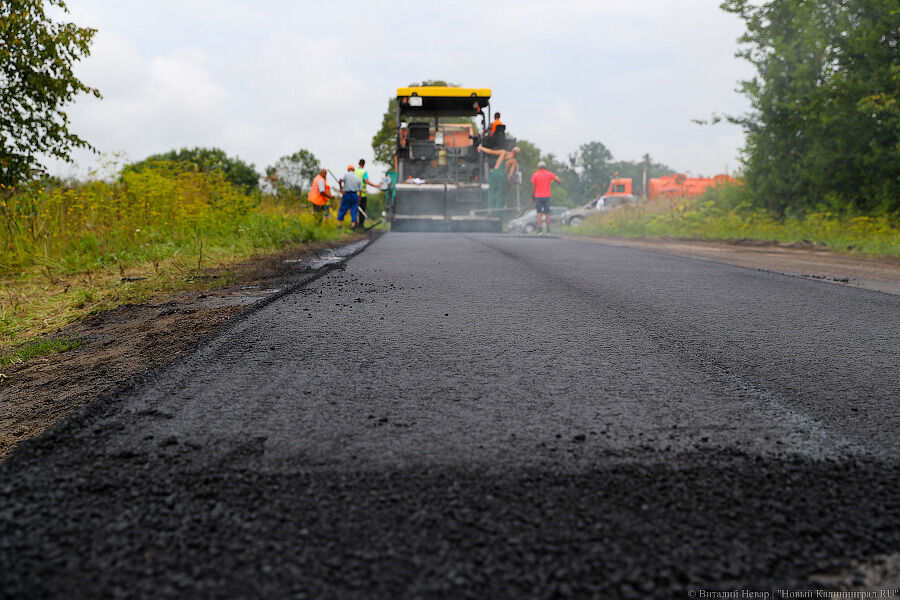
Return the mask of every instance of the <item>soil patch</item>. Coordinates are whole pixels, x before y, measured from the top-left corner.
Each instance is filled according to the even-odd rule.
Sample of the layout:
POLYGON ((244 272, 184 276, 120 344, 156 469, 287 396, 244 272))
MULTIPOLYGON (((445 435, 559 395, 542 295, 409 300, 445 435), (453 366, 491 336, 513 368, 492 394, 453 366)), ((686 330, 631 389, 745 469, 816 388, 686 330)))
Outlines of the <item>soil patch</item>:
POLYGON ((786 243, 761 240, 710 240, 659 238, 624 238, 608 236, 562 236, 569 239, 650 250, 683 256, 705 259, 754 269, 819 280, 893 294, 900 295, 900 258, 860 256, 840 254, 822 248, 820 244, 809 242, 786 243))
MULTIPOLYGON (((40 433, 73 411, 111 391, 131 378, 170 361, 193 348, 200 337, 214 329, 244 307, 270 296, 320 265, 320 257, 330 249, 348 244, 346 239, 341 242, 315 242, 302 247, 244 261, 226 268, 207 269, 199 277, 208 280, 212 289, 172 293, 158 296, 146 304, 126 304, 90 317, 49 334, 51 338, 68 338, 85 341, 78 349, 3 366, 2 372, 7 378, 0 380, 0 459, 4 458, 19 442, 40 433), (215 285, 220 281, 230 281, 229 285, 222 287, 215 285)), ((361 234, 348 241, 354 242, 367 237, 361 234)))

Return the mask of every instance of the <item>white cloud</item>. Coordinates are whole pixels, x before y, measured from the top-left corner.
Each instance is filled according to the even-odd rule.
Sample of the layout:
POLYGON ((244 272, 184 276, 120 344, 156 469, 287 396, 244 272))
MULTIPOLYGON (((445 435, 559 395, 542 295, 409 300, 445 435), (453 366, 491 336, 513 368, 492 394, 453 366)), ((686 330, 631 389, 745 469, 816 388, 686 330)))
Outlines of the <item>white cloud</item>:
MULTIPOLYGON (((557 98, 535 118, 518 126, 517 130, 522 131, 522 137, 531 141, 542 140, 537 144, 546 152, 552 152, 559 158, 565 158, 568 153, 575 150, 571 143, 573 132, 584 132, 588 126, 587 121, 580 115, 573 101, 561 98, 557 98)), ((579 138, 586 142, 591 138, 579 138)))
POLYGON ((110 152, 123 150, 133 157, 141 157, 178 146, 214 144, 220 142, 226 121, 224 107, 229 94, 213 80, 207 71, 204 52, 196 48, 184 48, 165 56, 144 60, 132 44, 116 34, 100 32, 96 38, 92 54, 79 69, 79 76, 91 85, 100 88, 103 100, 81 99, 71 112, 73 127, 99 149, 110 152))
POLYGON ((255 50, 234 67, 247 88, 244 107, 234 114, 227 135, 230 148, 247 148, 246 155, 261 169, 283 155, 291 153, 302 147, 310 150, 328 164, 344 164, 359 157, 360 153, 370 153, 369 140, 374 131, 372 121, 381 116, 370 100, 378 95, 352 74, 343 44, 335 37, 314 39, 296 34, 274 32, 263 39, 255 50))

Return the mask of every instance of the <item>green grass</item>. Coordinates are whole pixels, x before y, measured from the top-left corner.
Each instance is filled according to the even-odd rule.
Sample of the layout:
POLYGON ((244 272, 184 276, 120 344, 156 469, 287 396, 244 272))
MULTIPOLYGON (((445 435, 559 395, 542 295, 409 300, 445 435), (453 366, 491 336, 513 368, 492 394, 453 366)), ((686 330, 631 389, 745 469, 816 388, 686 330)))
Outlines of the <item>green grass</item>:
POLYGON ((731 201, 732 190, 720 189, 696 199, 657 199, 636 205, 614 209, 586 220, 582 225, 573 229, 573 233, 585 235, 606 235, 626 237, 668 237, 719 240, 753 239, 781 242, 807 242, 820 243, 837 252, 878 256, 900 256, 900 229, 893 220, 886 216, 846 215, 823 210, 802 215, 779 218, 767 211, 731 201))
POLYGON ((230 268, 252 257, 295 248, 311 242, 339 240, 349 234, 334 227, 333 221, 317 222, 305 197, 287 194, 279 196, 248 193, 229 184, 220 172, 199 173, 174 164, 163 163, 140 173, 127 173, 114 182, 95 181, 51 189, 31 185, 18 190, 0 189, 0 352, 84 317, 121 304, 144 302, 159 293, 227 285, 230 268), (207 278, 209 268, 217 271, 216 280, 207 278))
POLYGON ((5 366, 14 363, 22 362, 32 358, 59 353, 78 348, 85 344, 84 340, 67 338, 58 338, 56 339, 40 339, 25 343, 14 350, 0 355, 0 366, 5 366))

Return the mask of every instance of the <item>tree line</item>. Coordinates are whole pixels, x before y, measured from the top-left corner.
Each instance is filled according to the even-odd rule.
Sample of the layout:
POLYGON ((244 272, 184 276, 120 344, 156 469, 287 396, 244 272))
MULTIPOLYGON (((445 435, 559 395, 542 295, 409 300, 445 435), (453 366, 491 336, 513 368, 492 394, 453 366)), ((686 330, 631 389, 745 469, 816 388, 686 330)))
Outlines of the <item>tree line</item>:
POLYGON ((643 176, 646 169, 648 179, 676 172, 673 168, 653 160, 649 154, 645 154, 640 161, 616 160, 609 149, 600 141, 593 141, 581 144, 577 150, 560 159, 552 152, 544 153, 538 146, 527 140, 519 139, 517 145, 521 151, 518 161, 523 177, 523 182, 528 183, 532 175, 537 169, 537 163, 542 160, 547 164, 547 168, 559 176, 562 181, 560 192, 554 191, 554 203, 573 205, 592 200, 606 192, 613 177, 631 178, 634 183, 635 194, 642 194, 643 176))
MULTIPOLYGON (((603 143, 595 141, 583 144, 565 159, 559 159, 552 153, 545 153, 536 145, 523 139, 516 141, 521 151, 518 162, 523 175, 523 182, 527 185, 540 160, 547 162, 547 168, 557 174, 564 183, 554 201, 564 204, 580 203, 592 199, 606 191, 611 179, 616 176, 633 178, 636 193, 640 193, 644 168, 650 178, 674 172, 670 167, 653 161, 648 153, 639 161, 616 160, 603 143)), ((199 172, 222 171, 227 181, 248 192, 260 187, 269 192, 298 194, 309 189, 310 183, 319 170, 319 160, 311 151, 304 149, 282 157, 266 168, 262 177, 254 165, 228 155, 220 148, 194 147, 180 149, 153 155, 125 166, 123 172, 141 172, 160 163, 182 163, 199 172)))

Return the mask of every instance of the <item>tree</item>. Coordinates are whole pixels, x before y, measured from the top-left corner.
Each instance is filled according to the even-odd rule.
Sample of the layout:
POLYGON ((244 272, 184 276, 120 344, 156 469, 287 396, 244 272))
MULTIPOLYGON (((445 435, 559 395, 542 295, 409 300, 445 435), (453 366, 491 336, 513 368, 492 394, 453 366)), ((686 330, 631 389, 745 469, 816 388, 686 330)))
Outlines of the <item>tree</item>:
POLYGON ((537 169, 537 164, 541 159, 541 150, 536 145, 525 139, 517 139, 516 145, 520 148, 520 152, 517 158, 518 167, 522 174, 523 179, 523 183, 529 182, 532 175, 537 169))
POLYGON ((394 165, 394 160, 396 152, 396 140, 397 122, 396 117, 397 101, 396 97, 391 97, 388 102, 388 106, 383 116, 382 123, 380 128, 373 138, 372 145, 375 161, 393 167, 394 165))
POLYGON ((318 174, 320 169, 318 160, 313 153, 305 149, 301 149, 293 154, 281 157, 274 165, 267 168, 267 177, 276 188, 282 188, 298 193, 304 189, 308 190, 314 177, 318 174))
POLYGON ((592 141, 579 146, 578 151, 569 155, 569 189, 577 199, 582 200, 592 198, 606 190, 608 184, 614 173, 612 162, 613 156, 603 143, 596 141, 592 141))
POLYGON ((90 43, 97 30, 77 26, 71 23, 55 22, 46 15, 45 6, 56 6, 68 13, 64 0, 3 0, 0 4, 0 183, 10 188, 42 171, 41 156, 49 156, 71 162, 71 152, 77 148, 94 149, 91 145, 69 129, 70 121, 64 109, 77 95, 84 93, 100 98, 99 91, 81 82, 73 73, 73 64, 90 54, 90 43))
POLYGON ((825 207, 856 212, 884 212, 900 215, 900 108, 900 70, 897 51, 900 40, 900 13, 895 0, 771 0, 762 4, 745 0, 727 0, 720 8, 741 17, 746 27, 737 56, 745 58, 756 68, 756 75, 740 85, 752 104, 750 113, 730 120, 742 124, 747 135, 744 157, 746 182, 754 202, 779 214, 798 213, 810 208, 825 207))
POLYGON ((196 147, 190 149, 184 148, 150 156, 143 160, 127 166, 126 170, 137 172, 153 167, 154 163, 163 162, 180 162, 192 164, 200 172, 222 171, 228 181, 248 192, 259 187, 259 176, 253 164, 245 163, 237 157, 229 157, 224 150, 217 148, 206 148, 196 147))

